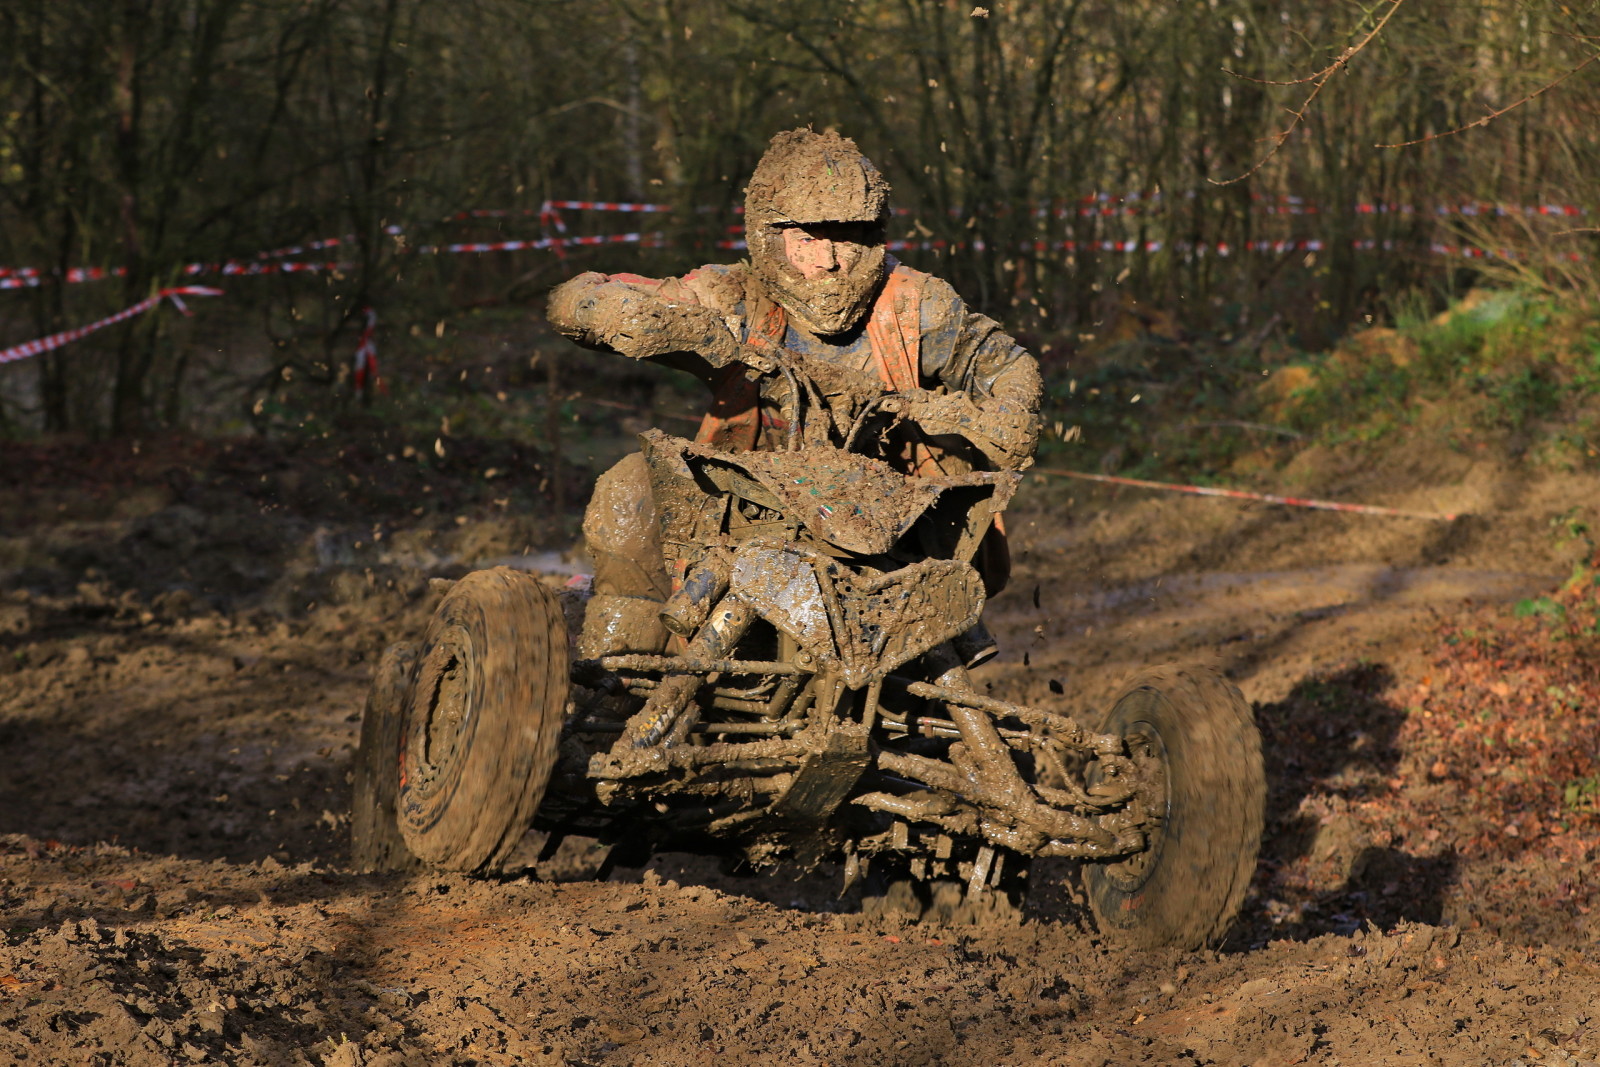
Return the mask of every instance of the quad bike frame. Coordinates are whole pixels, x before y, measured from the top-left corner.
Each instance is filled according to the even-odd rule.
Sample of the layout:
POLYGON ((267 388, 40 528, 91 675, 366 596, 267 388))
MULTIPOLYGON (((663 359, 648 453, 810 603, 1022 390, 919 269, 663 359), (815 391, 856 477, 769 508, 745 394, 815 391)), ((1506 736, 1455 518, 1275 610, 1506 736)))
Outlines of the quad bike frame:
POLYGON ((563 600, 531 575, 503 568, 469 573, 447 591, 419 644, 387 652, 369 697, 356 771, 355 860, 370 869, 414 861, 473 873, 500 870, 528 829, 596 837, 633 856, 668 847, 731 854, 754 865, 841 859, 847 884, 872 867, 922 879, 959 879, 972 897, 1014 884, 1034 857, 1080 860, 1084 891, 1101 928, 1133 944, 1195 946, 1219 941, 1235 916, 1256 863, 1265 794, 1259 734, 1241 693, 1213 667, 1167 666, 1137 672, 1104 715, 1092 718, 992 698, 974 686, 967 670, 983 655, 984 584, 972 561, 1021 476, 1008 470, 915 478, 868 454, 870 414, 894 410, 893 397, 872 399, 848 426, 828 416, 834 394, 786 366, 788 446, 784 451, 729 453, 650 430, 641 437, 665 564, 674 576, 673 593, 656 615, 671 641, 638 637, 631 650, 573 660, 563 600), (808 422, 805 397, 819 401, 808 422))

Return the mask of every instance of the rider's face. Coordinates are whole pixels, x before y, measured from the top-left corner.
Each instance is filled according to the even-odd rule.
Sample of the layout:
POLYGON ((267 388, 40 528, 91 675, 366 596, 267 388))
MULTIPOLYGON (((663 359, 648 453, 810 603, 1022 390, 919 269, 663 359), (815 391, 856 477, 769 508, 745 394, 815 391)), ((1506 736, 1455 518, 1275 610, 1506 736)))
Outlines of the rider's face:
POLYGON ((802 226, 791 226, 783 229, 784 251, 789 262, 809 281, 831 274, 848 274, 868 249, 869 227, 858 223, 820 223, 802 226))

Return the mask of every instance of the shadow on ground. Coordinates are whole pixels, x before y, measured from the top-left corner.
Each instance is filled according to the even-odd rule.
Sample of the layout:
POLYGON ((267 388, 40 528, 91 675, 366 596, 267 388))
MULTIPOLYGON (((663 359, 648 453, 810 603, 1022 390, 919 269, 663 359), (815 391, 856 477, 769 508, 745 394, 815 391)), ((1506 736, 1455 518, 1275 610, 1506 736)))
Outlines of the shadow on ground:
POLYGON ((1303 679, 1283 700, 1257 707, 1268 782, 1265 831, 1254 893, 1235 939, 1254 944, 1267 939, 1313 937, 1328 933, 1350 933, 1370 923, 1387 930, 1402 922, 1440 923, 1445 894, 1456 878, 1457 860, 1451 852, 1423 855, 1378 838, 1352 813, 1355 807, 1383 799, 1403 757, 1398 738, 1408 714, 1385 697, 1395 681, 1390 668, 1380 663, 1363 663, 1303 679))

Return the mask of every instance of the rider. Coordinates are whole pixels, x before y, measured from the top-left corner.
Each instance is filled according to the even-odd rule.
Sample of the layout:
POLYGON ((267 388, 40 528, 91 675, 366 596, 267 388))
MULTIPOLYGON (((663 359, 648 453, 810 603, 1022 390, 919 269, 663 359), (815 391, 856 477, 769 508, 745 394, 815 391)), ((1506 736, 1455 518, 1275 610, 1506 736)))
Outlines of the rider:
MULTIPOLYGON (((946 282, 898 263, 885 249, 889 185, 852 141, 833 132, 799 129, 775 135, 746 188, 745 223, 749 262, 704 266, 676 279, 584 273, 555 288, 549 297, 548 318, 560 332, 582 345, 689 371, 708 383, 714 397, 696 440, 731 450, 783 448, 788 430, 781 410, 788 389, 776 371, 752 382, 746 375, 750 358, 771 368, 786 360, 834 370, 845 384, 827 391, 830 407, 860 408, 862 380, 876 393, 899 393, 899 411, 911 419, 895 428, 892 462, 905 471, 931 476, 979 469, 1021 470, 1031 464, 1040 426, 1041 382, 1036 362, 990 319, 969 310, 946 282)), ((659 652, 668 637, 656 614, 670 592, 642 456, 635 452, 600 477, 583 528, 596 571, 578 653, 586 658, 623 651, 659 652)), ((991 596, 1005 585, 1010 559, 998 519, 975 561, 991 596)), ((973 659, 985 657, 987 635, 969 643, 973 659)))

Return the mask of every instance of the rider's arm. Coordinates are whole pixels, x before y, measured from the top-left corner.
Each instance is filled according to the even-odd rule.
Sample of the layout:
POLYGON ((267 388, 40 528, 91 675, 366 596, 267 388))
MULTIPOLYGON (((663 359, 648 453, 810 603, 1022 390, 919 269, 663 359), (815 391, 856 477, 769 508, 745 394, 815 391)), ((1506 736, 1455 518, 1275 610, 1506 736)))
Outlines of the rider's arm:
POLYGON ((721 314, 700 304, 690 278, 652 279, 630 274, 610 275, 587 271, 552 289, 546 310, 549 321, 559 332, 580 345, 681 369, 710 380, 735 357, 738 345, 721 314))
POLYGON ((1031 464, 1041 426, 1042 382, 1036 361, 991 319, 968 310, 948 285, 933 278, 928 284, 923 306, 922 376, 945 387, 949 395, 937 401, 937 418, 948 424, 947 430, 968 437, 1000 468, 1023 469, 1031 464))
POLYGON ((1006 454, 997 460, 1006 469, 1023 469, 1031 465, 1042 423, 1040 412, 1043 386, 1036 360, 1019 346, 992 321, 984 316, 968 313, 969 324, 957 349, 958 357, 970 351, 961 377, 969 395, 975 398, 984 431, 1006 454))

